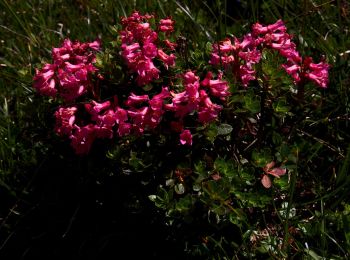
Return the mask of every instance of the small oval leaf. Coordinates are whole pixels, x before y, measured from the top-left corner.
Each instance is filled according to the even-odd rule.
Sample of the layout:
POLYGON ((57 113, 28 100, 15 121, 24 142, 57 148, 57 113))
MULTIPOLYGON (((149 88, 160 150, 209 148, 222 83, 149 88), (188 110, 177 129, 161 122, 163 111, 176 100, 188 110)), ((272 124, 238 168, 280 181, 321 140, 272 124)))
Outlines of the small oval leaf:
POLYGON ((184 194, 185 190, 185 188, 183 184, 181 183, 180 183, 176 185, 175 188, 175 192, 180 195, 183 194, 184 194))
POLYGON ((217 134, 220 135, 227 135, 231 133, 233 129, 233 127, 231 125, 227 124, 222 124, 218 126, 217 129, 217 134))
POLYGON ((270 188, 272 184, 270 178, 266 175, 264 175, 261 180, 262 185, 266 188, 270 188))

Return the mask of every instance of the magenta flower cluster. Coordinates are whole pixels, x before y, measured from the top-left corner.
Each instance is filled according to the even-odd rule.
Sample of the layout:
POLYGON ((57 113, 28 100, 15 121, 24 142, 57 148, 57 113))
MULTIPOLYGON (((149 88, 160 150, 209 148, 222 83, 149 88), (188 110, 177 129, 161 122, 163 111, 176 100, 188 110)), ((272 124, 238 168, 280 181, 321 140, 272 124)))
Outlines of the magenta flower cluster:
MULTIPOLYGON (((142 15, 138 12, 134 12, 128 18, 122 18, 121 22, 123 27, 121 34, 122 50, 121 55, 125 60, 131 72, 138 74, 136 80, 138 85, 142 86, 151 82, 159 78, 160 71, 154 64, 154 59, 156 58, 160 59, 167 70, 169 66, 175 66, 175 56, 173 52, 169 54, 165 52, 175 51, 176 44, 167 39, 162 42, 166 49, 160 48, 158 42, 159 40, 157 32, 152 29, 150 22, 150 20, 154 17, 150 15, 142 15)), ((163 32, 167 35, 174 31, 174 21, 169 18, 160 20, 158 27, 159 32, 163 32)))
POLYGON ((287 33, 287 28, 281 19, 275 23, 270 25, 264 26, 259 23, 252 25, 252 32, 245 35, 242 40, 236 38, 230 39, 228 38, 218 43, 213 44, 213 51, 211 55, 210 63, 214 65, 221 65, 227 70, 231 70, 240 82, 245 86, 249 85, 249 81, 256 79, 254 67, 253 65, 259 63, 264 47, 275 50, 288 61, 282 66, 288 74, 292 76, 296 84, 303 83, 307 80, 310 80, 321 87, 326 89, 328 82, 328 75, 329 65, 323 61, 317 64, 313 63, 311 57, 302 58, 296 49, 296 45, 292 40, 292 35, 287 33))
MULTIPOLYGON (((101 102, 99 95, 94 92, 95 86, 98 82, 93 78, 103 78, 94 65, 96 54, 100 49, 99 41, 88 43, 72 42, 67 38, 60 48, 53 48, 52 53, 53 64, 45 64, 41 70, 37 70, 34 79, 34 86, 40 94, 55 97, 60 96, 64 102, 55 113, 56 123, 55 130, 58 135, 67 137, 71 140, 71 144, 77 154, 85 154, 89 152, 92 144, 98 138, 108 138, 121 137, 129 135, 141 135, 148 131, 155 130, 162 123, 167 124, 167 128, 178 134, 180 139, 178 144, 187 145, 192 145, 192 133, 185 124, 185 118, 190 116, 199 125, 207 124, 217 119, 229 95, 229 84, 224 78, 224 73, 208 71, 202 78, 193 70, 188 70, 179 74, 182 84, 176 87, 171 84, 167 86, 156 87, 151 91, 146 91, 142 87, 157 82, 158 86, 165 73, 175 66, 177 44, 171 40, 175 22, 170 17, 154 22, 154 15, 142 15, 136 11, 129 16, 121 19, 122 29, 120 33, 120 55, 126 64, 130 81, 135 83, 135 88, 130 89, 127 97, 112 96, 101 102), (153 93, 157 88, 159 93, 153 93)), ((316 64, 312 63, 312 59, 308 57, 302 59, 296 49, 295 44, 291 41, 292 37, 287 33, 285 25, 280 19, 275 24, 263 26, 258 23, 253 25, 252 32, 244 36, 242 40, 235 38, 213 44, 213 50, 209 63, 214 66, 220 65, 226 70, 232 69, 238 80, 246 87, 251 80, 256 80, 254 65, 260 62, 263 48, 270 48, 278 51, 288 61, 282 67, 292 76, 296 83, 308 79, 323 87, 327 86, 329 65, 323 62, 316 64)))
POLYGON ((53 48, 52 53, 53 64, 46 64, 41 70, 37 70, 34 79, 34 86, 40 94, 48 96, 54 97, 58 94, 60 96, 67 102, 73 101, 87 92, 92 86, 90 77, 98 70, 92 65, 95 60, 95 52, 100 49, 100 44, 98 40, 90 43, 71 42, 68 38, 63 43, 62 47, 58 48, 53 48))
MULTIPOLYGON (((179 144, 192 145, 192 135, 189 130, 185 129, 184 120, 186 116, 197 114, 197 121, 203 125, 217 119, 222 106, 213 102, 211 98, 224 101, 229 94, 228 82, 222 79, 223 75, 219 73, 216 77, 210 71, 202 81, 194 72, 190 70, 179 75, 183 82, 183 91, 178 93, 172 90, 172 86, 163 86, 158 94, 150 94, 146 92, 142 95, 138 95, 130 91, 128 98, 121 102, 117 96, 103 102, 98 102, 94 100, 72 104, 78 97, 92 92, 94 88, 90 77, 95 76, 98 69, 94 67, 95 53, 100 47, 98 42, 88 43, 73 43, 69 40, 65 40, 62 47, 53 49, 53 64, 46 64, 41 70, 37 70, 34 80, 34 86, 40 94, 56 97, 58 93, 63 99, 66 105, 59 107, 55 113, 56 121, 55 132, 61 136, 68 136, 74 149, 77 154, 87 154, 96 138, 112 138, 116 136, 122 137, 130 134, 139 135, 156 128, 162 121, 164 113, 168 113, 172 119, 169 123, 170 128, 180 136, 179 144)), ((170 18, 160 20, 157 26, 157 31, 153 30, 150 21, 154 17, 149 15, 142 15, 138 12, 134 12, 131 16, 121 19, 123 28, 120 33, 121 43, 121 54, 129 70, 129 74, 134 76, 137 86, 150 84, 161 77, 161 65, 166 70, 175 66, 175 53, 176 44, 167 38, 174 30, 174 21, 170 18), (158 33, 163 33, 164 40, 160 40, 158 33), (155 66, 155 59, 159 65, 155 66)))

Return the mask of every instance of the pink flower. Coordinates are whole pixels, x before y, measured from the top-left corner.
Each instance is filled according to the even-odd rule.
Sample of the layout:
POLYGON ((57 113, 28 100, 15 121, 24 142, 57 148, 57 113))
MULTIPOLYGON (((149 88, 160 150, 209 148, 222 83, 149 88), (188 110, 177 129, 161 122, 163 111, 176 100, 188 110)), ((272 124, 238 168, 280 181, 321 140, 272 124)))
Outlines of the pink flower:
POLYGON ((130 94, 132 95, 130 95, 125 103, 125 105, 133 107, 149 101, 149 96, 147 95, 141 95, 139 96, 132 93, 130 94))
POLYGON ((122 47, 122 53, 121 51, 122 56, 126 59, 128 63, 132 63, 135 59, 141 55, 141 51, 139 43, 134 43, 129 45, 125 44, 122 44, 121 49, 122 47))
POLYGON ((99 51, 101 46, 101 41, 99 40, 95 40, 94 42, 88 43, 89 48, 93 49, 91 50, 99 51))
POLYGON ((97 40, 91 43, 81 43, 77 41, 73 42, 68 39, 65 39, 61 47, 57 48, 53 48, 52 53, 52 57, 55 64, 60 65, 66 61, 68 61, 73 64, 77 64, 82 63, 87 64, 91 63, 95 61, 95 57, 94 53, 100 49, 100 42, 101 41, 97 40))
POLYGON ((282 20, 279 20, 275 23, 270 25, 264 26, 259 23, 257 23, 252 26, 252 30, 255 35, 262 34, 270 33, 275 31, 286 32, 287 29, 282 20))
POLYGON ((71 145, 75 150, 76 154, 83 155, 83 154, 87 154, 90 150, 92 144, 96 137, 96 128, 97 127, 92 124, 91 124, 81 127, 75 125, 75 127, 73 133, 70 137, 71 141, 71 145))
POLYGON ((168 69, 169 66, 173 67, 174 65, 175 67, 175 60, 176 58, 174 54, 167 55, 162 49, 158 49, 158 58, 162 60, 166 69, 168 69))
POLYGON ((71 57, 71 53, 73 50, 72 44, 73 46, 73 44, 70 39, 65 39, 61 47, 55 48, 52 49, 52 56, 53 60, 57 63, 62 63, 62 62, 70 59, 71 57))
POLYGON ((136 81, 139 86, 148 84, 154 80, 159 78, 159 70, 154 66, 153 60, 158 54, 155 42, 157 41, 158 37, 157 33, 153 31, 148 20, 153 16, 146 15, 142 15, 138 12, 135 12, 127 18, 122 18, 123 29, 120 34, 122 42, 122 50, 121 55, 125 60, 129 68, 132 73, 137 73, 136 81))
POLYGON ((119 124, 120 124, 128 120, 128 115, 127 111, 119 107, 118 106, 115 113, 116 115, 116 123, 119 124))
POLYGON ((129 135, 131 132, 132 125, 129 123, 128 123, 123 122, 119 124, 117 132, 120 137, 127 135, 129 135))
POLYGON ((181 134, 180 135, 180 143, 183 145, 187 145, 191 146, 192 144, 192 136, 190 131, 188 130, 183 130, 181 134))
POLYGON ((155 44, 151 42, 147 41, 143 43, 143 47, 142 52, 144 56, 150 59, 152 59, 156 57, 157 55, 157 48, 155 44))
POLYGON ((200 90, 200 102, 198 110, 198 121, 201 123, 207 123, 211 122, 217 118, 219 113, 222 109, 222 107, 216 104, 212 103, 212 102, 207 94, 204 90, 200 90))
POLYGON ((280 49, 279 52, 283 57, 287 58, 287 60, 293 63, 297 64, 301 62, 302 60, 302 59, 299 53, 296 49, 292 48, 288 48, 290 49, 280 49))
POLYGON ((226 39, 220 42, 218 43, 220 44, 213 44, 213 50, 215 53, 219 53, 223 54, 230 53, 234 50, 236 50, 236 48, 232 43, 230 39, 226 38, 226 39))
POLYGON ((163 41, 165 45, 169 50, 174 51, 176 49, 177 45, 176 43, 171 42, 167 39, 163 41))
POLYGON ((55 75, 56 65, 52 64, 47 64, 40 70, 36 70, 36 74, 34 77, 34 88, 41 94, 47 96, 55 97, 56 93, 57 93, 55 75))
POLYGON ((232 45, 232 43, 230 39, 226 38, 226 39, 222 41, 217 44, 216 43, 212 45, 213 49, 209 63, 213 65, 217 65, 222 64, 225 68, 231 63, 235 62, 235 59, 233 55, 234 52, 237 48, 237 46, 232 45))
POLYGON ((284 64, 281 66, 285 69, 287 73, 293 77, 295 83, 297 83, 301 80, 300 76, 301 66, 290 62, 286 64, 284 64))
POLYGON ((166 98, 170 97, 170 93, 167 87, 163 87, 161 93, 157 94, 158 95, 153 96, 153 98, 149 101, 150 107, 152 110, 152 111, 157 112, 163 111, 163 107, 164 101, 166 98))
POLYGON ((73 65, 67 62, 61 67, 63 68, 58 69, 58 77, 60 85, 60 94, 66 102, 72 101, 87 92, 90 85, 91 84, 88 76, 97 70, 92 66, 81 64, 77 65, 73 65))
POLYGON ((97 118, 101 111, 105 110, 110 107, 111 104, 110 101, 102 102, 104 103, 99 103, 93 100, 91 103, 85 104, 85 108, 88 113, 92 116, 92 120, 97 120, 97 118))
POLYGON ((259 43, 255 37, 250 34, 245 35, 241 41, 234 37, 233 40, 233 44, 230 39, 226 39, 218 44, 213 44, 213 51, 209 63, 213 65, 223 65, 225 70, 232 70, 233 75, 234 75, 240 80, 241 80, 244 86, 247 86, 250 81, 255 79, 255 72, 252 65, 259 62, 261 58, 261 51, 257 49, 259 43))
POLYGON ((199 81, 199 77, 195 75, 191 70, 182 75, 184 82, 185 87, 185 91, 176 94, 172 93, 173 98, 172 100, 172 104, 166 104, 165 107, 167 110, 174 111, 176 117, 181 118, 189 114, 198 108, 199 100, 199 92, 198 92, 200 85, 199 81))
POLYGON ((199 77, 195 75, 195 73, 191 71, 187 71, 183 76, 184 82, 185 85, 194 84, 198 83, 199 77))
POLYGON ((75 118, 76 120, 75 114, 77 111, 77 107, 73 106, 74 107, 66 107, 68 108, 61 107, 55 112, 56 122, 55 130, 57 134, 61 136, 65 135, 70 136, 74 127, 75 118))
POLYGON ((163 32, 169 33, 174 31, 174 27, 175 21, 170 18, 166 18, 168 19, 161 19, 159 23, 159 29, 162 33, 163 32))
POLYGON ((235 45, 237 46, 236 49, 239 48, 241 50, 245 50, 254 49, 256 45, 256 38, 254 37, 249 33, 243 37, 242 43, 241 41, 240 43, 238 39, 235 39, 235 45))
POLYGON ((137 82, 139 86, 145 85, 149 83, 154 80, 159 78, 159 73, 160 71, 155 67, 153 62, 151 60, 147 59, 143 59, 138 62, 136 66, 136 72, 138 73, 137 82))
POLYGON ((208 72, 205 78, 201 83, 202 86, 208 87, 211 94, 216 97, 220 98, 221 100, 225 100, 227 96, 229 96, 230 95, 228 82, 226 81, 221 80, 220 78, 215 80, 212 79, 212 72, 208 72))
POLYGON ((170 93, 166 87, 163 87, 161 93, 160 93, 156 95, 151 99, 149 103, 150 105, 150 109, 148 115, 146 124, 152 129, 158 126, 160 123, 162 116, 164 113, 163 105, 164 103, 164 99, 170 97, 170 93))
POLYGON ((326 88, 328 84, 328 71, 330 67, 330 65, 324 62, 321 62, 317 64, 311 62, 308 64, 309 72, 305 73, 305 76, 309 79, 314 82, 318 85, 323 88, 326 88))
POLYGON ((128 17, 122 17, 121 22, 123 27, 123 31, 121 31, 121 35, 122 43, 126 43, 129 44, 133 42, 134 41, 140 41, 142 42, 149 38, 152 33, 153 35, 153 32, 148 21, 148 20, 152 18, 152 16, 145 14, 147 15, 141 15, 139 12, 135 11, 128 17))
POLYGON ((239 57, 247 63, 254 64, 259 63, 259 62, 261 58, 261 52, 255 48, 253 50, 241 51, 238 53, 239 57))
POLYGON ((243 86, 248 86, 249 82, 256 79, 255 76, 255 71, 250 64, 245 64, 247 65, 240 65, 240 75, 243 86))
POLYGON ((226 70, 230 65, 235 62, 235 59, 233 55, 219 55, 216 53, 212 53, 211 56, 209 63, 210 64, 214 65, 214 66, 222 64, 226 70))
POLYGON ((112 138, 113 136, 113 128, 116 124, 117 115, 116 114, 112 109, 110 109, 106 111, 101 115, 99 115, 96 121, 99 128, 97 130, 97 137, 100 138, 112 138))
POLYGON ((117 132, 119 136, 124 136, 130 134, 131 130, 131 126, 132 127, 130 123, 126 123, 126 122, 128 119, 128 114, 127 110, 125 110, 119 107, 118 106, 115 113, 116 119, 116 123, 118 124, 118 128, 117 132))
POLYGON ((91 43, 72 42, 68 39, 65 39, 61 47, 57 48, 53 48, 52 52, 53 64, 46 64, 42 70, 36 72, 34 79, 34 86, 42 95, 55 96, 57 92, 65 101, 70 102, 87 92, 89 87, 91 84, 89 76, 95 73, 97 70, 92 63, 95 62, 95 53, 100 47, 99 41, 95 41, 91 43))
POLYGON ((128 114, 128 115, 132 120, 133 125, 133 129, 136 133, 137 134, 142 134, 144 131, 146 124, 147 116, 149 112, 150 107, 142 107, 138 109, 127 110, 128 114))

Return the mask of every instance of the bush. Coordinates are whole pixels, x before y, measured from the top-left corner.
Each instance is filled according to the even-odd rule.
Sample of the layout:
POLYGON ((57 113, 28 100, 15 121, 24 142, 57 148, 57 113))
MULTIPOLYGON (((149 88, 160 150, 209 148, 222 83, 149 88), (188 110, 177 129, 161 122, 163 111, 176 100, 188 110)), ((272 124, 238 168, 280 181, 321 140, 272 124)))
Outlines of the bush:
MULTIPOLYGON (((346 72, 344 53, 338 58, 328 51, 326 56, 319 55, 318 44, 310 40, 310 47, 301 34, 291 35, 282 19, 268 25, 257 22, 252 23, 251 29, 242 33, 234 26, 229 31, 221 13, 217 21, 217 40, 212 40, 210 33, 200 22, 205 14, 198 10, 198 36, 179 34, 177 27, 186 24, 180 15, 160 17, 136 10, 109 29, 111 41, 94 40, 83 42, 65 39, 60 46, 52 49, 52 59, 34 73, 34 87, 38 93, 51 97, 45 100, 35 95, 33 103, 39 105, 36 122, 55 129, 41 134, 32 161, 17 167, 34 167, 42 157, 46 160, 36 170, 45 181, 36 188, 44 194, 52 194, 41 187, 47 183, 54 186, 57 179, 62 183, 57 186, 57 205, 74 198, 69 204, 71 208, 55 219, 70 223, 67 228, 60 226, 49 236, 55 239, 57 231, 64 229, 62 236, 84 248, 86 243, 96 245, 96 253, 109 251, 112 243, 123 239, 108 239, 104 242, 77 238, 87 224, 74 224, 75 218, 93 221, 84 216, 93 205, 99 206, 94 213, 101 222, 107 218, 99 212, 111 213, 107 222, 114 230, 123 226, 112 224, 118 221, 127 223, 117 235, 134 234, 124 244, 134 248, 140 241, 150 239, 141 247, 142 251, 157 257, 169 257, 170 253, 161 244, 183 256, 205 258, 254 258, 270 256, 277 259, 293 257, 346 257, 349 246, 346 228, 349 221, 347 194, 349 154, 344 140, 348 140, 344 98, 340 98, 340 106, 336 101, 342 90, 335 90, 337 72, 342 80, 346 72), (135 227, 132 216, 140 216, 144 220, 135 227), (222 24, 228 33, 220 40, 222 24), (158 231, 152 235, 148 223, 158 231), (65 186, 69 187, 65 193, 60 189, 65 186), (73 152, 66 144, 69 139, 73 152), (123 216, 115 215, 118 208, 123 216), (75 195, 74 187, 80 191, 75 195)), ((104 239, 109 225, 95 223, 96 231, 88 234, 104 239)), ((186 5, 174 1, 177 11, 194 19, 186 5)), ((68 254, 68 247, 64 244, 56 248, 60 256, 68 254)), ((265 3, 261 6, 253 6, 252 10, 273 10, 265 3)), ((16 167, 8 160, 3 163, 10 171, 16 167)), ((28 250, 36 255, 35 246, 31 245, 28 250)), ((35 215, 43 216, 45 209, 40 209, 35 215)), ((321 51, 331 47, 322 42, 321 51)), ((89 254, 94 250, 86 248, 83 255, 89 254)), ((38 131, 33 123, 29 131, 38 131)))

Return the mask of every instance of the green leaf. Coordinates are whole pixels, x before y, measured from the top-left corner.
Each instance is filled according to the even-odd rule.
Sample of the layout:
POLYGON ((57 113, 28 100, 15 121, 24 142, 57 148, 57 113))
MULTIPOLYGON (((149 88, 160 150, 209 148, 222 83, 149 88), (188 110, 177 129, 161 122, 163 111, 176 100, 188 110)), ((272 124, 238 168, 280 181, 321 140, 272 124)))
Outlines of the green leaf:
POLYGON ((212 47, 212 43, 211 42, 207 42, 206 44, 206 48, 205 48, 207 53, 211 53, 213 48, 212 47))
MULTIPOLYGON (((241 216, 236 214, 235 212, 230 212, 229 217, 230 222, 235 225, 239 227, 240 228, 242 228, 245 221, 245 216, 242 214, 241 216)), ((241 211, 240 213, 242 213, 241 211)))
POLYGON ((285 175, 278 178, 274 178, 274 182, 273 180, 275 186, 284 191, 287 191, 289 188, 288 177, 289 176, 285 175))
POLYGON ((287 102, 285 98, 280 98, 275 102, 273 103, 273 107, 275 111, 275 112, 279 113, 283 113, 284 114, 288 112, 289 112, 290 108, 287 104, 287 102))
POLYGON ((260 112, 260 101, 259 97, 255 96, 253 92, 251 91, 249 91, 244 97, 244 107, 252 113, 256 114, 256 113, 260 112))
POLYGON ((318 255, 317 254, 317 253, 312 250, 308 249, 305 249, 305 251, 311 258, 312 259, 316 260, 320 260, 323 258, 321 257, 318 255))
POLYGON ((231 133, 233 129, 233 127, 231 125, 227 124, 222 124, 218 126, 217 129, 217 135, 227 135, 231 133))
POLYGON ((274 131, 272 133, 272 140, 275 145, 279 145, 282 141, 283 140, 281 135, 274 131))
POLYGON ((258 207, 263 208, 270 203, 272 198, 270 196, 261 194, 262 193, 254 192, 237 192, 239 191, 235 192, 235 196, 247 207, 258 207))
POLYGON ((219 172, 219 174, 227 177, 231 179, 231 178, 236 176, 238 175, 237 170, 233 164, 232 161, 223 159, 225 158, 218 158, 216 159, 214 165, 215 165, 215 169, 219 172))
POLYGON ((130 152, 129 165, 135 170, 139 170, 141 166, 140 164, 140 160, 136 157, 137 155, 137 153, 135 152, 130 151, 132 152, 130 152))
POLYGON ((175 187, 175 192, 180 195, 185 193, 185 188, 183 184, 182 183, 178 183, 180 184, 175 185, 174 189, 175 187))
POLYGON ((239 181, 242 182, 242 181, 247 185, 253 185, 253 183, 255 179, 255 174, 254 176, 255 171, 253 167, 245 167, 241 169, 239 173, 240 178, 239 181))
POLYGON ((193 203, 192 202, 192 197, 189 195, 188 195, 184 197, 179 199, 179 200, 176 204, 175 209, 180 212, 185 212, 190 210, 191 208, 193 203))
POLYGON ((214 124, 210 124, 205 133, 205 135, 210 142, 214 142, 218 134, 218 129, 214 124))
POLYGON ((259 151, 254 150, 252 154, 253 163, 257 166, 259 167, 263 167, 267 165, 266 164, 271 162, 273 159, 271 155, 271 150, 267 148, 266 148, 259 151))
POLYGON ((221 179, 217 181, 211 180, 207 182, 206 181, 204 187, 203 185, 203 190, 212 198, 210 199, 216 201, 219 200, 224 200, 228 197, 230 192, 231 186, 228 181, 224 181, 221 179))
POLYGON ((143 90, 147 92, 153 89, 153 85, 149 84, 148 84, 144 86, 143 89, 143 90))
POLYGON ((159 196, 155 195, 149 195, 148 198, 154 203, 156 207, 166 209, 167 205, 167 201, 163 198, 159 196))

